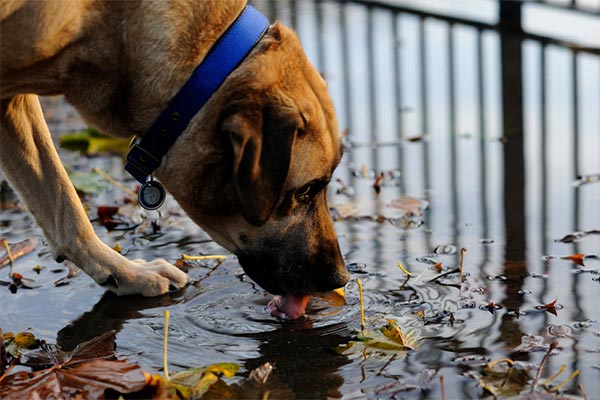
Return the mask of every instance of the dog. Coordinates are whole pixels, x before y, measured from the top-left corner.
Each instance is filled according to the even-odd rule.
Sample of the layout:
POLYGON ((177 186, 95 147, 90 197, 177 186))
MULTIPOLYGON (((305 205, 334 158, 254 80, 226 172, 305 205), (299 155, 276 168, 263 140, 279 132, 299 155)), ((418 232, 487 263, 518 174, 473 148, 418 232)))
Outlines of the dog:
MULTIPOLYGON (((187 285, 188 275, 164 260, 129 261, 99 240, 62 165, 44 119, 38 96, 63 94, 87 122, 104 133, 118 137, 144 137, 219 40, 248 8, 244 0, 196 0, 107 2, 98 0, 0 0, 0 82, 1 110, 0 163, 5 176, 42 228, 51 252, 58 262, 69 260, 109 290, 121 295, 136 294, 153 297, 187 285)), ((276 315, 293 319, 303 313, 309 294, 343 287, 349 279, 327 203, 327 186, 343 153, 334 107, 324 80, 308 60, 295 33, 278 22, 267 26, 246 54, 192 118, 151 171, 150 181, 162 183, 192 220, 222 246, 236 255, 246 274, 267 291, 280 296, 271 309, 276 315)))

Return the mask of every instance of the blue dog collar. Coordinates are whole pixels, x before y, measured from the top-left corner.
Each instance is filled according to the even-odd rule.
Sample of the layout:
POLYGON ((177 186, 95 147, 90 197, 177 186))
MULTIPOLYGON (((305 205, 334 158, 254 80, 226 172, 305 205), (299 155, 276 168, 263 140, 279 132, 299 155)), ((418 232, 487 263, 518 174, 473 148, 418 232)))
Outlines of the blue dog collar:
POLYGON ((216 42, 185 84, 142 138, 133 143, 128 153, 125 168, 139 183, 145 184, 154 172, 160 165, 163 158, 177 139, 186 128, 190 121, 216 91, 233 70, 238 66, 262 37, 268 28, 269 22, 266 17, 253 7, 248 5, 222 36, 216 42))

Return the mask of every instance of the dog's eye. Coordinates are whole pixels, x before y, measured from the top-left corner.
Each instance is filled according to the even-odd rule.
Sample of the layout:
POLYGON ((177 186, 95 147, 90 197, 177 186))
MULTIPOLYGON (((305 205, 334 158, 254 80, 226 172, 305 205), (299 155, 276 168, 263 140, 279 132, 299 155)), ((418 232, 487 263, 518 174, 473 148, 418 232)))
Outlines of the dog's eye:
POLYGON ((295 195, 294 195, 296 200, 300 203, 308 203, 316 193, 314 184, 307 184, 296 191, 295 195))
POLYGON ((322 180, 315 180, 308 183, 297 190, 294 194, 295 200, 299 203, 305 204, 310 203, 313 199, 320 191, 324 189, 328 182, 329 181, 324 179, 322 180))

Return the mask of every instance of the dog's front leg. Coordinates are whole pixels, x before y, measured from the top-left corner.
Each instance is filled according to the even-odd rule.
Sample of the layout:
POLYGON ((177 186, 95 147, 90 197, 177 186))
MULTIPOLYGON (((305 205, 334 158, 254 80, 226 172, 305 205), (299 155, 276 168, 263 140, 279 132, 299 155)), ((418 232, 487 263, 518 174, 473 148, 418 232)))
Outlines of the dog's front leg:
POLYGON ((68 259, 79 267, 98 283, 119 294, 141 294, 147 296, 154 296, 166 293, 173 287, 183 287, 188 281, 188 275, 162 259, 147 263, 142 261, 129 261, 106 245, 97 237, 81 203, 62 165, 43 116, 39 100, 36 95, 20 95, 8 100, 3 100, 1 105, 0 146, 0 165, 11 186, 17 191, 43 230, 52 252, 58 260, 68 259))

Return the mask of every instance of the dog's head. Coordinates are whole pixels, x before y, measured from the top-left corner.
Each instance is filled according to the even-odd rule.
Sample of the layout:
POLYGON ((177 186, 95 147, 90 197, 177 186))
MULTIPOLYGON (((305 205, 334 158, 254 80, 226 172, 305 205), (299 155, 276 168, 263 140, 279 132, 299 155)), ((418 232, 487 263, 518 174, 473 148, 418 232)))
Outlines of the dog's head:
POLYGON ((341 141, 334 110, 325 82, 307 59, 295 34, 279 24, 275 24, 247 58, 228 78, 195 118, 170 151, 157 174, 188 214, 220 244, 237 255, 246 273, 261 286, 274 294, 303 295, 319 291, 327 291, 344 285, 348 278, 327 202, 327 186, 341 157, 341 141))

